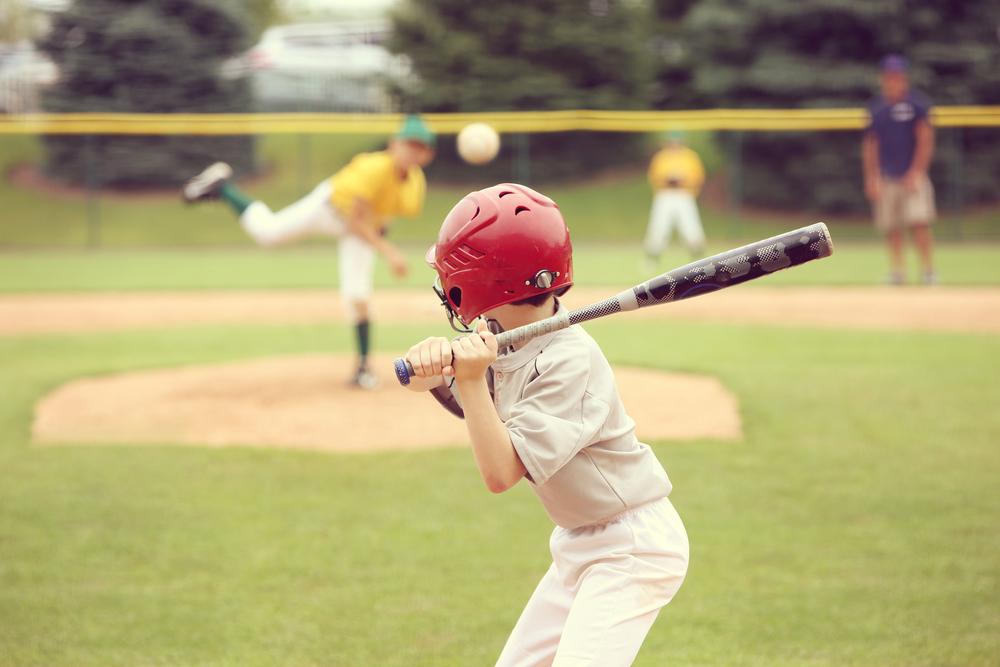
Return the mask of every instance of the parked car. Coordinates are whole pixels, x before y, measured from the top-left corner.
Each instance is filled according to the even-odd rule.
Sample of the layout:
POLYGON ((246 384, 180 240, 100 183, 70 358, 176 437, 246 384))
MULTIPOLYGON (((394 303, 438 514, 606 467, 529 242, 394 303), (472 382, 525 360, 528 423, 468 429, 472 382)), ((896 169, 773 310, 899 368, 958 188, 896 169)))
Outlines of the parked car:
POLYGON ((224 73, 229 76, 248 75, 251 79, 257 106, 265 111, 330 111, 369 112, 390 111, 391 103, 386 92, 386 84, 391 80, 401 81, 410 75, 407 59, 391 54, 382 44, 389 30, 387 22, 354 22, 283 25, 266 29, 258 43, 239 58, 224 65, 224 73))

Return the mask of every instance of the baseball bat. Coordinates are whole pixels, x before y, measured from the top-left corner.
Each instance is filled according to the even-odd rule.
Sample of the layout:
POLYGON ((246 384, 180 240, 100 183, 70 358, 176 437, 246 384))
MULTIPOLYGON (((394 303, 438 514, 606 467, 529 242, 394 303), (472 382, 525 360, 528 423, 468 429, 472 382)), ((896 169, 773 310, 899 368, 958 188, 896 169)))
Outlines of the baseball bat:
MULTIPOLYGON (((602 301, 571 311, 564 310, 549 318, 497 334, 498 349, 504 350, 512 346, 519 346, 536 337, 587 321, 614 314, 690 298, 743 283, 787 268, 830 256, 833 251, 832 239, 826 225, 820 222, 699 260, 664 273, 602 301)), ((405 358, 398 358, 394 363, 397 378, 402 385, 408 385, 414 369, 405 358)))

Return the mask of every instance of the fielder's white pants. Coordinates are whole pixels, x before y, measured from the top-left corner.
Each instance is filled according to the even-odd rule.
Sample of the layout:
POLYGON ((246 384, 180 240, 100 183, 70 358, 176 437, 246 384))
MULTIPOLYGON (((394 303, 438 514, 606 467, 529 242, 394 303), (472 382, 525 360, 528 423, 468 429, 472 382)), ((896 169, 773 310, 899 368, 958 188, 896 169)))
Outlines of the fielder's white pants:
POLYGON ((705 239, 695 198, 689 191, 678 188, 658 191, 654 197, 645 242, 646 253, 650 256, 657 257, 665 250, 674 226, 690 252, 694 252, 704 247, 705 239))
POLYGON ((337 214, 330 201, 332 190, 329 181, 324 181, 305 197, 276 212, 260 201, 253 202, 243 213, 240 218, 241 225, 258 245, 269 247, 279 245, 309 235, 323 235, 338 238, 339 289, 351 316, 356 321, 358 317, 357 304, 368 302, 372 293, 375 262, 375 250, 366 241, 347 231, 345 224, 337 214))
POLYGON ((569 530, 557 527, 549 540, 553 562, 529 600, 496 663, 498 667, 617 667, 631 665, 660 609, 672 599, 683 582, 687 569, 689 553, 688 539, 680 518, 669 500, 663 499, 629 511, 606 524, 569 530))

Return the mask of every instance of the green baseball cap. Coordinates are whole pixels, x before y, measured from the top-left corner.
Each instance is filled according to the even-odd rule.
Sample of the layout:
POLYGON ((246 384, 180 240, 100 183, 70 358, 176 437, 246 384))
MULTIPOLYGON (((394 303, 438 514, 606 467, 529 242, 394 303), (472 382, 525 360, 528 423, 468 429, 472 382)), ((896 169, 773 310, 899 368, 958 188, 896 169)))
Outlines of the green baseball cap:
POLYGON ((419 115, 413 114, 407 115, 402 126, 395 136, 398 139, 418 142, 434 149, 436 142, 436 136, 434 132, 430 130, 419 115))

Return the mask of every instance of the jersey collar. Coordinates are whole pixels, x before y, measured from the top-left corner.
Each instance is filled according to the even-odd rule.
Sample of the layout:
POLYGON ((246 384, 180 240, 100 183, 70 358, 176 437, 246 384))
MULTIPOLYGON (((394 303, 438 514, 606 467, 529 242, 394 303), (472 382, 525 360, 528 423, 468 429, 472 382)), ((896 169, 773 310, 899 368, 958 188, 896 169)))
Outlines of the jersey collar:
MULTIPOLYGON (((556 331, 536 337, 529 341, 520 348, 498 358, 491 366, 495 371, 508 372, 514 371, 533 361, 537 355, 541 353, 560 331, 556 331)), ((564 307, 556 297, 554 314, 560 312, 564 307)))

